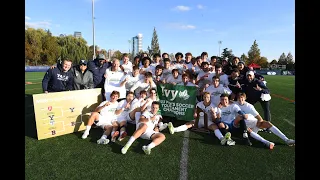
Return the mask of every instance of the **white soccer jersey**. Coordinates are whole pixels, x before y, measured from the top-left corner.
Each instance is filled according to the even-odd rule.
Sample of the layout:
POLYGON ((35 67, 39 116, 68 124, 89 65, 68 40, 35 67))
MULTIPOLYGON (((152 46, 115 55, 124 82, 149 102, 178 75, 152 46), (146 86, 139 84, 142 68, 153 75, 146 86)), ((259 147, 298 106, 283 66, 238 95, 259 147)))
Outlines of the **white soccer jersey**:
POLYGON ((238 101, 237 102, 233 102, 238 105, 242 111, 244 111, 245 114, 250 114, 254 116, 255 117, 260 114, 256 111, 256 110, 253 105, 247 102, 246 102, 242 105, 240 105, 238 101))
POLYGON ((143 66, 141 66, 138 68, 146 72, 152 72, 150 73, 155 74, 155 67, 154 66, 150 66, 150 65, 146 68, 143 66))
POLYGON ((124 69, 124 73, 125 71, 127 73, 132 72, 132 66, 133 68, 132 63, 133 62, 128 61, 127 64, 123 64, 123 61, 120 61, 120 63, 124 69))
POLYGON ((162 116, 158 114, 154 115, 149 111, 145 111, 142 113, 142 117, 143 116, 147 118, 151 118, 155 116, 156 116, 155 120, 152 121, 151 119, 147 124, 149 129, 150 128, 154 129, 154 128, 159 122, 159 121, 162 117, 162 116))
POLYGON ((203 101, 199 102, 198 102, 196 106, 196 108, 198 107, 207 114, 208 120, 208 121, 212 121, 212 117, 211 108, 213 108, 215 113, 217 114, 217 115, 221 113, 221 110, 218 108, 212 103, 208 106, 205 106, 203 102, 203 101))
POLYGON ((182 76, 180 75, 179 74, 177 78, 174 78, 172 74, 168 76, 166 80, 166 83, 172 83, 170 84, 175 83, 177 84, 182 82, 182 76))
POLYGON ((212 101, 215 106, 218 106, 220 102, 220 98, 221 94, 227 93, 226 94, 230 95, 232 91, 228 88, 224 87, 220 84, 219 85, 216 89, 214 86, 215 85, 210 85, 209 87, 205 89, 205 91, 210 93, 211 97, 211 103, 212 101))
POLYGON ((131 103, 130 108, 126 108, 125 109, 126 105, 127 105, 127 101, 128 100, 124 99, 122 100, 118 103, 117 110, 121 110, 119 109, 125 108, 122 112, 117 116, 127 116, 133 109, 133 107, 131 103))
POLYGON ((224 74, 222 75, 220 75, 220 84, 226 87, 228 87, 229 84, 228 75, 224 74))
POLYGON ((148 92, 148 90, 152 88, 156 88, 156 84, 152 81, 151 88, 149 84, 144 82, 144 78, 143 80, 140 80, 135 83, 131 88, 130 90, 131 92, 135 92, 135 96, 138 97, 139 97, 140 93, 140 91, 145 90, 148 92))
POLYGON ((184 84, 183 82, 177 84, 177 85, 188 86, 196 86, 196 85, 190 82, 186 82, 188 83, 185 85, 184 84))
POLYGON ((143 75, 139 74, 139 75, 134 77, 132 74, 132 72, 129 72, 124 78, 124 79, 128 78, 128 80, 125 85, 126 90, 127 90, 129 91, 132 86, 138 81, 143 79, 143 75))
MULTIPOLYGON (((100 114, 101 116, 110 117, 111 120, 113 118, 111 117, 116 117, 115 112, 118 106, 118 102, 116 101, 113 103, 110 102, 110 105, 107 106, 103 108, 100 112, 100 114)), ((97 107, 101 107, 107 103, 109 101, 104 101, 97 107)))
POLYGON ((173 74, 172 73, 172 68, 170 67, 167 69, 163 69, 162 75, 165 80, 169 75, 173 74))
POLYGON ((121 71, 111 71, 111 68, 107 68, 105 73, 107 74, 106 83, 110 86, 112 86, 119 87, 120 83, 124 80, 125 74, 121 71))
POLYGON ((178 69, 178 71, 180 75, 183 74, 183 71, 186 70, 183 65, 185 63, 175 63, 173 64, 172 65, 172 69, 178 69))
POLYGON ((226 107, 222 107, 220 108, 221 112, 221 121, 226 123, 230 123, 235 119, 238 114, 239 111, 241 111, 240 107, 238 105, 234 104, 230 104, 230 105, 226 107))
POLYGON ((205 72, 202 70, 201 70, 198 75, 197 78, 197 80, 200 80, 199 82, 198 85, 201 89, 202 88, 206 85, 204 84, 212 84, 212 77, 216 75, 215 74, 214 72, 205 72), (201 80, 199 79, 203 76, 207 74, 209 76, 203 79, 204 80, 201 80))

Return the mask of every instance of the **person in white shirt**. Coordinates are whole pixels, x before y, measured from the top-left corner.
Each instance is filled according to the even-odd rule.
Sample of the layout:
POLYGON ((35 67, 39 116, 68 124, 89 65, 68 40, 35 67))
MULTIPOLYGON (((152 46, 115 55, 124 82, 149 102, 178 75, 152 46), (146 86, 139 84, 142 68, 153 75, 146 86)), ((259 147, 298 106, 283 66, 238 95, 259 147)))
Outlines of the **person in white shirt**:
POLYGON ((186 70, 187 66, 184 63, 183 58, 183 54, 180 52, 179 52, 175 54, 175 61, 172 61, 172 68, 174 69, 178 69, 178 71, 180 75, 183 74, 184 70, 186 70))
POLYGON ((203 96, 203 101, 197 103, 195 110, 194 115, 195 120, 189 122, 183 125, 179 126, 175 128, 171 122, 168 123, 168 127, 170 134, 174 134, 176 132, 186 131, 188 129, 193 127, 198 128, 202 128, 212 130, 220 141, 221 145, 225 145, 227 142, 227 145, 234 145, 235 143, 231 138, 231 133, 229 132, 224 135, 226 136, 223 136, 215 122, 216 122, 218 118, 220 118, 221 114, 220 109, 212 104, 210 98, 210 93, 206 92, 205 92, 203 96), (203 118, 200 118, 201 114, 203 118))
POLYGON ((177 84, 177 85, 190 86, 197 86, 191 82, 190 81, 190 75, 188 73, 184 73, 182 76, 182 82, 177 84))
POLYGON ((200 101, 201 101, 202 97, 201 98, 202 93, 205 88, 207 84, 211 84, 212 82, 212 77, 215 76, 215 73, 210 72, 209 69, 209 63, 207 62, 202 62, 201 65, 201 70, 198 74, 196 79, 196 83, 194 84, 197 84, 199 88, 197 92, 197 100, 200 101))
POLYGON ((215 66, 215 75, 218 76, 219 76, 220 80, 220 84, 224 86, 224 87, 228 87, 229 84, 228 75, 223 73, 222 69, 222 65, 218 63, 216 63, 215 66))
POLYGON ((118 106, 118 101, 117 101, 120 95, 121 94, 117 91, 113 91, 110 95, 110 101, 104 101, 92 112, 90 117, 86 126, 86 130, 84 132, 82 136, 82 139, 86 139, 88 136, 92 125, 95 124, 96 126, 100 126, 104 131, 103 135, 102 136, 97 142, 99 144, 108 144, 110 140, 106 138, 110 135, 112 128, 112 124, 117 118, 115 112, 118 106))
POLYGON ((144 76, 144 79, 138 81, 131 87, 130 91, 135 93, 135 96, 138 97, 139 97, 139 94, 141 90, 146 90, 148 93, 148 90, 152 88, 156 88, 156 84, 154 82, 152 78, 152 73, 150 72, 146 72, 144 76))
POLYGON ((155 68, 155 74, 153 74, 153 80, 156 84, 161 83, 163 83, 164 77, 163 79, 163 74, 162 74, 164 67, 161 65, 157 65, 155 68))
POLYGON ((129 113, 133 110, 131 105, 134 98, 134 93, 132 92, 128 92, 126 99, 121 100, 118 104, 117 111, 116 109, 115 113, 117 116, 117 121, 115 121, 112 123, 113 127, 113 129, 111 133, 111 141, 114 142, 115 142, 116 138, 119 136, 118 140, 121 141, 127 136, 126 127, 129 113), (119 133, 118 129, 120 129, 120 133, 119 133), (120 134, 120 136, 118 135, 120 134))
POLYGON ((248 128, 248 131, 251 137, 265 144, 269 149, 273 149, 275 145, 274 143, 267 140, 262 137, 258 134, 259 130, 260 129, 267 128, 274 134, 283 140, 287 145, 291 146, 295 145, 295 140, 290 139, 274 125, 268 121, 263 120, 253 105, 245 101, 246 99, 246 94, 242 92, 241 91, 238 95, 238 101, 234 103, 237 104, 244 113, 249 114, 253 117, 250 118, 249 116, 248 120, 245 120, 246 124, 248 128))
POLYGON ((114 90, 118 91, 120 93, 120 97, 118 98, 125 98, 126 96, 126 90, 123 82, 125 79, 125 75, 124 73, 119 66, 120 66, 120 62, 118 59, 114 58, 113 60, 112 67, 106 69, 105 75, 104 75, 106 79, 105 82, 104 86, 105 92, 105 96, 106 98, 109 97, 110 93, 114 90))
POLYGON ((143 90, 141 92, 140 90, 140 95, 137 99, 136 97, 131 104, 133 110, 128 114, 128 117, 127 122, 131 124, 136 124, 138 121, 140 117, 141 113, 141 106, 145 104, 146 103, 147 91, 143 90))
POLYGON ((155 67, 154 66, 150 66, 151 60, 149 57, 144 57, 142 60, 142 66, 140 66, 140 74, 145 75, 145 73, 150 72, 151 72, 153 75, 155 71, 155 67))
POLYGON ((157 65, 162 65, 161 58, 160 54, 159 53, 155 53, 153 56, 153 62, 149 65, 152 66, 155 68, 157 65))
POLYGON ((139 137, 143 139, 152 140, 152 142, 146 146, 143 146, 142 149, 145 153, 149 155, 151 153, 151 149, 157 146, 162 143, 165 139, 165 135, 159 132, 158 127, 158 123, 162 120, 162 116, 158 114, 157 114, 160 108, 160 103, 157 101, 153 101, 151 111, 147 111, 143 112, 136 126, 136 130, 125 145, 121 150, 121 154, 126 154, 127 151, 134 141, 139 137))
POLYGON ((139 73, 139 67, 137 66, 133 66, 132 71, 125 75, 124 80, 126 91, 130 91, 130 90, 133 86, 135 84, 140 80, 141 80, 145 77, 139 73))
POLYGON ((122 57, 122 60, 120 62, 120 67, 122 71, 126 74, 132 71, 133 64, 132 66, 132 64, 129 60, 129 55, 126 53, 124 53, 122 57))
POLYGON ((171 63, 169 58, 165 58, 163 61, 163 68, 164 66, 162 73, 163 79, 165 79, 170 75, 172 74, 172 70, 173 68, 171 67, 171 63))
POLYGON ((247 145, 251 146, 252 144, 249 138, 248 139, 247 128, 246 124, 244 119, 248 119, 248 114, 242 111, 238 105, 234 103, 229 104, 229 95, 227 94, 222 94, 220 97, 220 103, 219 107, 221 111, 221 117, 220 121, 216 122, 219 128, 222 133, 226 133, 227 131, 232 132, 232 131, 239 130, 243 132, 243 137, 246 141, 247 145))
POLYGON ((227 94, 229 95, 233 92, 227 87, 225 87, 220 84, 220 78, 218 76, 214 76, 212 79, 212 84, 206 88, 205 89, 204 91, 209 92, 211 95, 211 99, 214 105, 217 106, 218 106, 220 102, 220 98, 221 94, 227 94))
POLYGON ((173 69, 172 72, 172 74, 168 76, 164 82, 165 83, 171 84, 175 85, 182 82, 182 78, 180 74, 179 75, 179 70, 177 69, 173 69))

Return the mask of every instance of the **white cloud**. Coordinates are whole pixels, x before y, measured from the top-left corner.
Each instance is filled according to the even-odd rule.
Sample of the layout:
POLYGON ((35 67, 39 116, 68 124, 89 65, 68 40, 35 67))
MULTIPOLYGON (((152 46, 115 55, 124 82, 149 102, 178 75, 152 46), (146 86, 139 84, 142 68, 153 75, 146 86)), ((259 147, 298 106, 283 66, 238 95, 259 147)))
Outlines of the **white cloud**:
POLYGON ((40 21, 36 22, 25 22, 25 27, 35 28, 36 29, 40 28, 44 29, 48 29, 50 28, 52 24, 50 22, 46 21, 40 21))
POLYGON ((176 6, 174 9, 173 7, 173 10, 180 11, 189 11, 191 8, 187 6, 185 6, 179 5, 180 6, 176 6))
POLYGON ((196 27, 196 26, 188 24, 176 23, 172 23, 168 24, 169 29, 170 28, 177 29, 187 30, 188 29, 195 29, 196 27))
POLYGON ((204 6, 200 4, 198 4, 197 7, 199 9, 204 9, 204 6))
POLYGON ((25 20, 30 20, 31 18, 27 16, 25 16, 25 20))

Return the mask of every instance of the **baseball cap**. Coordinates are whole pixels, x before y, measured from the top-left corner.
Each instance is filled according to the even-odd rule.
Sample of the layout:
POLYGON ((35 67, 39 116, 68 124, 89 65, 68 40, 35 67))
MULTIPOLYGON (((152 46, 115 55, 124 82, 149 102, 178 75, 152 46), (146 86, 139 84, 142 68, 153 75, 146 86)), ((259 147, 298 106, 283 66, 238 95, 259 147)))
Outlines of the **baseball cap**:
POLYGON ((252 71, 248 71, 247 74, 248 75, 254 76, 254 72, 252 71))
POLYGON ((87 61, 85 60, 80 60, 79 63, 79 65, 83 65, 81 64, 87 65, 87 61))
POLYGON ((98 57, 97 55, 96 59, 101 60, 105 60, 105 58, 104 54, 98 54, 98 57))

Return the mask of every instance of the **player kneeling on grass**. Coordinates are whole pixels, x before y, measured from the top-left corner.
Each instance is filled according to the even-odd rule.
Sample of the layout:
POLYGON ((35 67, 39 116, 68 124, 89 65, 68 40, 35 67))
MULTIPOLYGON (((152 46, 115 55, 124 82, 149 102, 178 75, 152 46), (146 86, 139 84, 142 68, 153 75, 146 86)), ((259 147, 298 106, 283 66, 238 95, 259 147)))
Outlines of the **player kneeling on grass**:
POLYGON ((153 103, 152 101, 151 111, 145 110, 142 114, 137 124, 136 125, 136 130, 130 138, 126 144, 121 150, 121 154, 126 154, 127 151, 132 144, 136 139, 140 137, 143 139, 152 140, 152 141, 149 145, 145 146, 142 147, 142 149, 146 154, 150 154, 151 153, 151 149, 160 144, 165 140, 165 135, 159 132, 158 126, 158 122, 162 120, 162 116, 157 114, 158 111, 160 107, 160 103, 158 101, 154 101, 153 103))
POLYGON ((127 134, 126 130, 127 120, 131 120, 130 119, 128 116, 129 114, 132 110, 132 108, 131 104, 134 98, 134 93, 132 92, 128 92, 126 99, 121 100, 118 104, 117 111, 116 109, 115 113, 117 116, 117 121, 115 121, 111 124, 113 125, 113 129, 111 133, 111 141, 114 142, 115 142, 116 138, 119 136, 118 140, 121 141, 125 138, 127 134), (119 133, 118 129, 120 128, 120 133, 119 133), (118 135, 120 134, 120 136, 118 135))
POLYGON ((214 105, 211 101, 211 96, 209 92, 204 92, 203 97, 203 101, 197 103, 195 110, 194 115, 195 120, 189 122, 185 124, 178 127, 174 128, 172 122, 168 122, 168 126, 170 134, 174 134, 174 132, 178 132, 185 131, 190 128, 194 127, 197 128, 201 128, 208 129, 212 131, 214 131, 215 136, 220 140, 221 144, 221 145, 225 145, 227 141, 227 145, 235 145, 235 143, 231 138, 231 133, 229 132, 225 132, 225 136, 223 136, 216 122, 219 122, 221 115, 220 109, 214 106, 214 105), (199 118, 201 114, 205 118, 199 118))
POLYGON ((118 101, 117 101, 120 95, 121 94, 117 91, 113 91, 110 95, 110 101, 104 101, 92 112, 85 130, 82 136, 83 139, 86 139, 89 134, 92 124, 96 124, 94 125, 99 126, 104 130, 104 132, 102 136, 97 142, 99 144, 107 144, 109 143, 109 139, 107 139, 108 135, 110 135, 113 125, 112 127, 112 122, 116 120, 117 116, 116 118, 115 112, 118 106, 118 101))
POLYGON ((267 128, 273 133, 277 136, 281 138, 286 144, 290 146, 295 145, 295 140, 290 139, 285 136, 278 128, 268 121, 263 120, 262 118, 256 110, 253 105, 245 101, 246 99, 246 94, 242 92, 241 91, 238 95, 238 101, 234 103, 237 104, 240 108, 243 111, 247 114, 249 114, 249 116, 247 120, 245 120, 246 124, 248 128, 248 132, 249 132, 251 137, 265 144, 269 149, 273 149, 274 147, 274 143, 267 140, 262 137, 258 134, 259 130, 260 129, 267 128))

